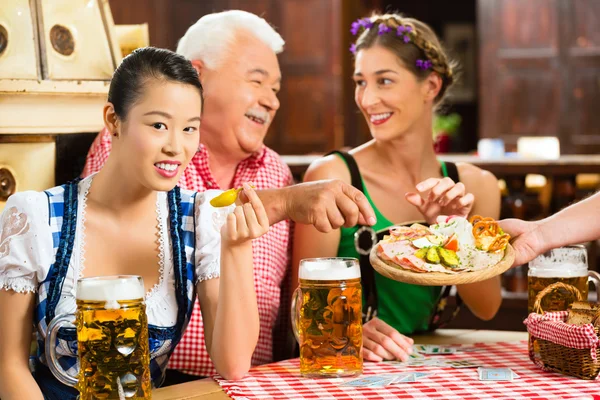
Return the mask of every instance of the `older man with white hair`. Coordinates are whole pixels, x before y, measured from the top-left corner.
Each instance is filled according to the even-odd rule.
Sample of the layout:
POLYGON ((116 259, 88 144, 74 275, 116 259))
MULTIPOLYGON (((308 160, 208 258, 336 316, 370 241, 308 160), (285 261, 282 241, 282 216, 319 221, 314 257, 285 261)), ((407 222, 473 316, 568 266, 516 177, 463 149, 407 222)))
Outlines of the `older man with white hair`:
MULTIPOLYGON (((205 102, 202 119, 199 149, 179 182, 180 186, 190 190, 223 189, 242 186, 243 182, 253 182, 258 189, 281 188, 292 183, 291 171, 282 161, 277 153, 265 146, 263 142, 268 129, 280 105, 277 95, 282 80, 277 55, 283 50, 284 42, 280 35, 262 18, 244 11, 227 11, 203 16, 190 27, 179 43, 177 52, 187 57, 197 70, 204 89, 205 102)), ((272 226, 267 234, 253 241, 255 282, 260 318, 260 337, 252 360, 253 366, 273 361, 273 331, 280 306, 281 290, 289 265, 290 221, 282 221, 272 226)), ((315 204, 294 205, 301 209, 297 220, 315 224, 320 230, 327 230, 358 219, 357 208, 352 206, 354 192, 339 183, 330 182, 302 188, 302 195, 308 191, 315 193, 315 204)), ((190 324, 171 359, 166 383, 175 383, 202 376, 209 376, 216 372, 207 353, 200 310, 197 303, 190 324)), ((107 158, 111 145, 110 135, 105 129, 95 140, 88 155, 84 176, 99 170, 107 158)))

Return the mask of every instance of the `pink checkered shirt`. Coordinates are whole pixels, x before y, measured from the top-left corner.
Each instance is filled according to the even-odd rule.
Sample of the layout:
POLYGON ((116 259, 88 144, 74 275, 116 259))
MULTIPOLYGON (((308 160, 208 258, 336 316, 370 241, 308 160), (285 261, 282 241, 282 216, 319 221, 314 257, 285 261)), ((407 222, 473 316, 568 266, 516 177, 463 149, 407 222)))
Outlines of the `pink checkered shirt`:
MULTIPOLYGON (((253 241, 254 269, 254 277, 260 320, 260 331, 258 343, 252 358, 252 365, 260 365, 273 361, 273 332, 280 304, 281 288, 290 260, 290 221, 282 221, 272 226, 266 234, 253 241)), ((185 373, 201 376, 209 376, 217 373, 206 349, 202 319, 198 302, 196 302, 192 317, 183 337, 171 357, 168 368, 180 370, 185 373)), ((293 183, 290 169, 273 150, 265 147, 258 153, 244 160, 238 165, 232 187, 239 187, 245 182, 253 182, 258 189, 283 187, 293 183)), ((220 189, 209 168, 208 153, 204 146, 200 145, 199 149, 179 180, 179 187, 200 192, 209 189, 220 189)), ((95 139, 89 151, 83 173, 84 177, 99 171, 106 161, 111 148, 111 135, 105 128, 95 139)))

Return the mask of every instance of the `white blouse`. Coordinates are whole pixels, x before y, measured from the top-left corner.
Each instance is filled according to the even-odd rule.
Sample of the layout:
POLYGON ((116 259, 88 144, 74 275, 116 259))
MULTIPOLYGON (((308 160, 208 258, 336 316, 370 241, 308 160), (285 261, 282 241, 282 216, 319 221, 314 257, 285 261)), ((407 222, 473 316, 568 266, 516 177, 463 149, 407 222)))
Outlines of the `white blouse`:
MULTIPOLYGON (((54 260, 52 233, 49 223, 48 196, 43 192, 26 191, 14 194, 10 197, 0 218, 0 289, 11 290, 18 292, 36 292, 39 283, 45 279, 54 260)), ((175 325, 177 318, 177 304, 174 287, 173 259, 169 225, 167 192, 158 192, 156 207, 157 229, 160 233, 159 240, 159 259, 157 266, 160 272, 159 282, 146 294, 146 306, 149 324, 166 327, 175 325)), ((196 274, 199 281, 218 277, 220 272, 220 229, 234 206, 219 208, 212 207, 208 202, 223 191, 217 190, 208 190, 195 196, 195 262, 196 274)), ((64 313, 74 313, 76 308, 75 300, 76 280, 83 276, 85 265, 85 213, 87 196, 94 175, 79 182, 77 222, 75 242, 67 274, 63 286, 62 296, 56 308, 56 315, 64 313)))

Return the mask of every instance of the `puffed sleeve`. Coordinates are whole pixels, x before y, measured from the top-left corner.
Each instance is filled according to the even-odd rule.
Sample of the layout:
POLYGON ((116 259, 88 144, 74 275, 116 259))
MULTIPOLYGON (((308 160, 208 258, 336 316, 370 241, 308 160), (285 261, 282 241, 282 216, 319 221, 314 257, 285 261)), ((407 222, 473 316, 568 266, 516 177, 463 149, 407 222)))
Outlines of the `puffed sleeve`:
POLYGON ((14 194, 8 200, 0 217, 0 289, 11 290, 18 292, 36 292, 38 282, 44 279, 52 262, 53 254, 52 236, 48 220, 48 205, 47 196, 41 192, 26 191, 14 194))
POLYGON ((196 274, 199 282, 208 279, 219 277, 220 273, 220 261, 221 239, 220 233, 221 227, 225 222, 228 215, 235 209, 235 205, 224 207, 216 208, 210 205, 210 200, 223 192, 219 190, 209 190, 202 193, 197 193, 195 201, 195 218, 196 222, 195 235, 196 242, 195 257, 196 274))

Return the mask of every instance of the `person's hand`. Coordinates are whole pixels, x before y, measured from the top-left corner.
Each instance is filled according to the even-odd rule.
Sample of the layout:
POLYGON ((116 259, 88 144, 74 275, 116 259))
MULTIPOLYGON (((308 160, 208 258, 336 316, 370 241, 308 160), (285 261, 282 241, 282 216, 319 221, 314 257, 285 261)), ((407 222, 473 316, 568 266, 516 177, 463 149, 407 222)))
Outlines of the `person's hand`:
POLYGON ((518 219, 505 219, 498 222, 503 231, 511 235, 511 244, 515 251, 515 260, 512 266, 519 266, 527 263, 546 250, 539 223, 525 221, 518 219))
POLYGON ((323 180, 303 183, 287 187, 285 209, 287 216, 295 222, 314 225, 317 230, 326 233, 341 226, 350 227, 357 225, 374 225, 376 221, 374 212, 366 196, 356 188, 339 180, 323 180))
POLYGON ((249 201, 241 205, 236 207, 233 213, 229 214, 225 223, 221 229, 222 243, 232 246, 243 244, 261 236, 267 232, 269 228, 269 221, 263 204, 254 190, 248 183, 244 183, 243 187, 243 191, 249 201))
POLYGON ((384 360, 398 360, 407 361, 409 356, 412 352, 413 339, 407 337, 401 334, 395 329, 383 321, 378 318, 374 318, 363 325, 363 357, 365 360, 377 362, 384 360))
POLYGON ((446 177, 441 179, 435 178, 429 178, 415 185, 418 192, 412 192, 406 193, 405 197, 407 201, 415 206, 421 213, 429 224, 434 224, 438 215, 455 215, 467 217, 473 207, 474 197, 472 193, 466 193, 464 184, 460 182, 456 183, 450 178, 446 177), (425 199, 421 196, 429 191, 425 199))

